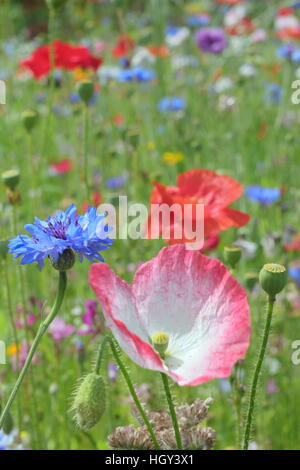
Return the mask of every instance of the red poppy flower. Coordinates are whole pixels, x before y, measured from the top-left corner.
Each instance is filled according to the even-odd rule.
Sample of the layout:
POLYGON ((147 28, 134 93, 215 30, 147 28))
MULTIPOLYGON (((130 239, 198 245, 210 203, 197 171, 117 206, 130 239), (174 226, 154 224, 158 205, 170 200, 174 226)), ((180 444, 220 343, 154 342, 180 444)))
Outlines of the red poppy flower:
POLYGON ((150 203, 151 205, 151 213, 148 219, 147 228, 147 234, 148 238, 155 238, 154 233, 163 236, 167 227, 171 236, 166 240, 168 244, 183 243, 192 243, 197 240, 190 237, 186 237, 184 227, 184 218, 188 217, 191 230, 195 231, 199 224, 204 223, 204 238, 207 239, 212 236, 216 236, 218 232, 225 230, 231 227, 240 227, 248 223, 250 218, 249 215, 228 207, 241 196, 243 189, 242 185, 232 178, 227 176, 219 175, 213 171, 202 169, 194 169, 181 174, 177 177, 177 186, 166 186, 155 181, 153 183, 154 187, 152 191, 150 203), (160 207, 170 207, 174 204, 181 208, 181 217, 176 217, 176 213, 170 211, 168 221, 161 216, 157 216, 154 211, 154 204, 160 207), (198 220, 199 214, 196 209, 200 202, 204 204, 204 220, 198 220), (181 228, 181 238, 178 237, 178 227, 181 228), (186 208, 190 208, 187 216, 186 212, 186 208))
MULTIPOLYGON (((64 43, 58 40, 54 40, 54 60, 55 68, 62 68, 68 70, 73 70, 80 67, 83 68, 91 68, 95 70, 101 65, 103 59, 95 57, 91 54, 86 46, 74 46, 68 43, 64 43)), ((31 71, 36 79, 39 79, 45 76, 49 73, 51 68, 50 63, 50 49, 48 44, 37 48, 31 56, 21 62, 21 65, 31 71)))
POLYGON ((71 171, 73 165, 71 160, 67 159, 64 159, 59 162, 55 163, 52 163, 50 166, 51 173, 55 174, 63 174, 67 173, 71 171))
POLYGON ((113 48, 112 53, 115 57, 120 58, 125 56, 134 48, 135 44, 135 43, 130 37, 126 35, 123 35, 119 37, 119 39, 117 45, 113 48))

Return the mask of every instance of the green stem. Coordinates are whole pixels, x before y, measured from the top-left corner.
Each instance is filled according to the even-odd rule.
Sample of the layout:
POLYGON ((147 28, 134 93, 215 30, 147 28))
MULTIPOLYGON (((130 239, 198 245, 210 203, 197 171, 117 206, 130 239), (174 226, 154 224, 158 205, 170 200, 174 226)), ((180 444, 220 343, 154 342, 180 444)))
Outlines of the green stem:
MULTIPOLYGON (((115 360, 125 380, 136 407, 138 410, 146 426, 153 443, 156 450, 161 449, 156 438, 151 424, 148 418, 146 413, 143 408, 137 395, 134 388, 129 375, 121 359, 120 355, 116 346, 114 342, 110 337, 106 337, 107 339, 105 343, 103 342, 101 346, 106 344, 106 342, 109 342, 110 347, 115 360)), ((103 358, 103 353, 102 356, 103 358)))
POLYGON ((268 297, 267 310, 267 315, 265 327, 261 346, 258 358, 255 369, 251 387, 250 394, 248 409, 246 419, 246 423, 244 437, 243 450, 248 450, 249 441, 250 437, 252 422, 255 405, 255 401, 258 382, 261 370, 262 365, 264 358, 269 336, 272 318, 274 304, 275 302, 275 298, 268 297))
POLYGON ((179 427, 175 410, 170 389, 167 375, 163 373, 161 373, 161 375, 167 400, 171 417, 175 434, 178 450, 182 450, 183 449, 181 437, 179 427))
MULTIPOLYGON (((6 287, 7 304, 9 317, 11 325, 12 334, 13 340, 16 346, 16 378, 18 377, 19 363, 19 353, 20 355, 19 346, 19 342, 17 330, 14 320, 13 316, 13 312, 11 294, 10 286, 9 281, 8 268, 7 261, 5 258, 3 261, 4 274, 6 287)), ((22 410, 21 405, 20 398, 18 398, 17 408, 18 412, 18 425, 20 432, 22 428, 22 410)))
POLYGON ((51 3, 48 4, 49 19, 48 22, 48 34, 49 56, 50 65, 49 80, 49 93, 47 111, 45 122, 44 132, 43 151, 42 153, 44 154, 49 145, 48 137, 50 134, 51 119, 54 94, 55 84, 54 69, 55 71, 55 47, 54 43, 55 25, 55 9, 51 3))
POLYGON ((31 363, 35 353, 40 343, 42 338, 46 332, 48 328, 56 316, 61 306, 63 300, 67 282, 67 278, 66 273, 61 271, 59 274, 59 280, 58 291, 55 303, 51 311, 44 321, 41 324, 39 328, 36 336, 33 342, 27 357, 24 365, 16 382, 9 398, 5 406, 0 418, 0 429, 2 428, 3 424, 8 413, 12 405, 31 363))
POLYGON ((86 196, 89 203, 89 187, 88 166, 88 152, 89 130, 89 109, 88 104, 84 104, 84 129, 83 150, 83 161, 84 159, 83 165, 84 163, 83 172, 84 181, 86 192, 86 196))
POLYGON ((98 374, 99 374, 103 358, 105 350, 106 344, 109 343, 110 339, 110 337, 109 336, 105 336, 99 348, 98 354, 95 366, 95 373, 98 374))

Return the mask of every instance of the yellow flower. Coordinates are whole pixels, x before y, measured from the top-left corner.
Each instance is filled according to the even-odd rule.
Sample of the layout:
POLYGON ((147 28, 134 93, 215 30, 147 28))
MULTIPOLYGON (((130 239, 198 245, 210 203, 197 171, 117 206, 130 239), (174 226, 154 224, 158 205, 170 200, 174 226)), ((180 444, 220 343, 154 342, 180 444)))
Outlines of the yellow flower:
POLYGON ((184 159, 184 154, 180 152, 175 152, 177 153, 171 152, 165 152, 163 155, 163 160, 169 165, 174 165, 184 159))
POLYGON ((91 71, 89 70, 84 70, 81 68, 77 68, 73 71, 73 75, 76 81, 81 81, 88 80, 91 76, 91 71))
POLYGON ((153 141, 149 141, 147 144, 147 150, 152 151, 155 149, 155 143, 153 141))
POLYGON ((16 355, 18 350, 18 346, 15 344, 13 344, 7 347, 7 354, 11 356, 12 356, 16 355))

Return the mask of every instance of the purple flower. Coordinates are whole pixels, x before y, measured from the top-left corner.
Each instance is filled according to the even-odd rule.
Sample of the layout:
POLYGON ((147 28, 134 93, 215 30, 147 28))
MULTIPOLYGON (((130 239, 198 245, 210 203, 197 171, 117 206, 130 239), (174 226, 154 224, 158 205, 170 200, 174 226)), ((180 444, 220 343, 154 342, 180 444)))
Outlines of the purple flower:
POLYGON ((87 300, 85 303, 86 312, 82 316, 83 325, 82 329, 76 333, 80 336, 90 334, 95 335, 103 331, 103 324, 102 319, 100 315, 97 310, 97 302, 94 300, 87 300))
POLYGON ((60 340, 64 339, 69 336, 74 332, 75 328, 71 325, 67 325, 61 317, 56 317, 53 321, 49 328, 49 330, 54 340, 60 340))
POLYGON ((197 31, 195 37, 196 43, 199 49, 205 52, 216 54, 221 53, 227 46, 228 42, 226 36, 224 32, 221 28, 202 28, 197 31))
POLYGON ((109 363, 108 366, 108 378, 114 383, 118 376, 118 367, 113 363, 109 363))

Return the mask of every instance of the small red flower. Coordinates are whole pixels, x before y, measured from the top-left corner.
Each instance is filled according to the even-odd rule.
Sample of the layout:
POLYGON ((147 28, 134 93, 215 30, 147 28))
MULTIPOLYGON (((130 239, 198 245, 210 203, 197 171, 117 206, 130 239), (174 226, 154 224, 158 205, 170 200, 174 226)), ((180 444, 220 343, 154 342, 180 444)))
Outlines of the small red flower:
POLYGON ((66 158, 67 159, 60 160, 62 161, 56 163, 52 163, 50 166, 50 171, 55 175, 60 174, 64 174, 70 172, 73 166, 72 161, 66 158))
POLYGON ((165 45, 161 45, 163 46, 149 46, 148 49, 151 54, 157 57, 164 58, 162 57, 167 57, 169 54, 169 50, 167 46, 165 45))
POLYGON ((235 36, 251 34, 254 30, 255 32, 256 27, 253 23, 250 18, 246 17, 245 17, 237 24, 235 26, 226 28, 226 31, 228 35, 235 36))
POLYGON ((130 52, 131 52, 135 45, 135 43, 129 36, 125 35, 121 35, 119 38, 117 45, 113 48, 112 53, 115 57, 120 58, 125 56, 130 52))
MULTIPOLYGON (((95 207, 99 206, 101 202, 102 198, 100 193, 98 192, 94 192, 92 195, 92 205, 95 207)), ((90 205, 87 201, 84 201, 83 205, 82 203, 82 212, 85 213, 90 205)))
MULTIPOLYGON (((184 233, 184 223, 185 205, 191 205, 191 222, 192 230, 195 230, 199 221, 197 221, 197 204, 204 203, 204 234, 205 240, 231 227, 240 227, 248 223, 250 218, 248 214, 239 211, 228 207, 241 196, 243 189, 242 185, 232 178, 227 176, 219 175, 213 171, 202 169, 195 169, 179 174, 177 181, 177 186, 166 186, 157 182, 153 182, 154 188, 151 195, 150 204, 160 205, 164 204, 170 207, 174 204, 181 206, 183 215, 182 220, 175 220, 175 215, 171 211, 169 224, 170 234, 170 239, 166 240, 168 244, 185 243, 192 243, 193 240, 185 238, 184 233), (175 236, 178 232, 178 223, 182 223, 182 239, 175 236)), ((153 212, 148 219, 148 227, 147 236, 151 239, 151 233, 158 232, 161 237, 165 229, 162 218, 153 217, 153 212)))
POLYGON ((284 28, 277 32, 277 37, 282 40, 289 39, 287 40, 300 39, 300 28, 295 28, 289 27, 291 28, 284 28))
POLYGON ((284 249, 287 251, 292 251, 298 253, 300 253, 300 234, 298 234, 290 244, 284 246, 284 249))
MULTIPOLYGON (((56 40, 54 42, 54 62, 55 68, 61 68, 67 70, 73 70, 80 67, 84 69, 87 68, 91 68, 95 70, 101 65, 102 59, 94 56, 91 54, 86 46, 76 46, 56 40)), ((37 48, 30 57, 20 62, 22 66, 30 70, 33 74, 35 79, 39 79, 47 75, 51 71, 50 58, 50 48, 48 44, 37 48)))

